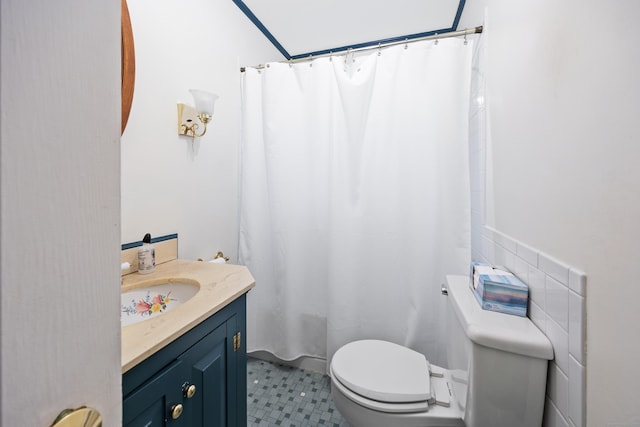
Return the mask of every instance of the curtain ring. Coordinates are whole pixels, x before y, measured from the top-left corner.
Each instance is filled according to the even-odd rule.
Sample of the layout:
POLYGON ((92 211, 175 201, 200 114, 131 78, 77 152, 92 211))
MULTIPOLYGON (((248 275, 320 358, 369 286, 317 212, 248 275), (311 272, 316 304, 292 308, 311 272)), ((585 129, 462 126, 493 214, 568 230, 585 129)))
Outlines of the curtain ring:
POLYGON ((381 43, 378 43, 378 56, 381 56, 381 43))
POLYGON ((408 48, 408 38, 406 38, 405 41, 404 49, 407 50, 408 48))
POLYGON ((352 48, 348 48, 347 51, 346 55, 344 56, 344 60, 345 66, 348 62, 348 59, 350 55, 352 52, 352 48))
POLYGON ((464 45, 467 45, 468 44, 467 37, 467 30, 465 27, 464 34, 464 45))

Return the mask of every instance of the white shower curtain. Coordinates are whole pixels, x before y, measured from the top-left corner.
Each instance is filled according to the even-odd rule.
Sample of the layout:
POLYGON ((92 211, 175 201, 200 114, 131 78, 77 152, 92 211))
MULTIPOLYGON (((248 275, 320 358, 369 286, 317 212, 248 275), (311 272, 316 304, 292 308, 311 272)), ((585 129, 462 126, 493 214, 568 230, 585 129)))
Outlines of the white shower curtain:
POLYGON ((265 350, 287 361, 304 355, 330 359, 335 350, 349 341, 368 338, 384 339, 416 349, 435 363, 443 363, 444 299, 439 292, 446 273, 466 274, 470 257, 468 134, 470 67, 473 47, 459 39, 445 39, 389 48, 363 56, 324 58, 293 65, 273 63, 261 71, 250 68, 243 74, 243 138, 241 152, 239 261, 247 265, 258 283, 248 296, 248 351, 265 350))

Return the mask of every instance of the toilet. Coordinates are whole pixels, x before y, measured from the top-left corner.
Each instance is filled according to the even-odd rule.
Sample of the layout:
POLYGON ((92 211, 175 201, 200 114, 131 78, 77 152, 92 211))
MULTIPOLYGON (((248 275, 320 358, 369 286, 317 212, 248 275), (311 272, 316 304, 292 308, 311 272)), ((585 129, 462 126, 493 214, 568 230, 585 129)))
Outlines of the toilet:
POLYGON ((425 427, 429 426, 494 427, 538 427, 542 425, 548 363, 553 357, 553 349, 549 340, 528 318, 482 310, 469 287, 469 279, 464 276, 447 276, 447 319, 447 369, 429 363, 421 353, 391 342, 379 340, 362 340, 349 343, 336 350, 330 364, 331 391, 335 406, 352 427, 425 427))

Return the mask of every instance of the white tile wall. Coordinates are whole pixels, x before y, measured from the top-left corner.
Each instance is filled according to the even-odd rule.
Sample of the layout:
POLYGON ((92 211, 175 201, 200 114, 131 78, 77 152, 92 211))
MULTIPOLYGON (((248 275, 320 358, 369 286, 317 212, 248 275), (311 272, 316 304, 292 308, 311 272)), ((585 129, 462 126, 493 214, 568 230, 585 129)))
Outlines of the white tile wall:
POLYGON ((561 414, 554 402, 547 398, 545 408, 543 423, 543 427, 568 427, 570 426, 565 418, 561 414))
POLYGON ((569 269, 569 288, 576 293, 581 296, 586 296, 586 276, 581 272, 574 269, 569 269))
POLYGON ((565 286, 568 286, 569 282, 569 267, 561 262, 556 260, 549 256, 538 252, 538 267, 551 277, 555 279, 565 286))
POLYGON ((551 364, 548 373, 548 397, 554 404, 560 413, 561 414, 567 414, 569 411, 569 380, 567 375, 556 365, 551 364))
POLYGON ((529 284, 530 299, 540 307, 544 311, 546 311, 546 297, 545 274, 534 266, 528 265, 528 278, 520 276, 518 276, 523 282, 529 284))
POLYGON ((525 261, 532 266, 538 268, 538 252, 534 250, 528 246, 520 243, 521 244, 517 244, 516 254, 525 261))
POLYGON ((554 350, 554 361, 551 363, 558 366, 564 373, 568 374, 569 358, 569 348, 568 341, 569 343, 568 333, 563 329, 549 316, 547 316, 546 329, 546 334, 553 346, 554 350))
POLYGON ((546 314, 543 309, 539 307, 536 303, 530 300, 528 310, 528 316, 532 321, 542 332, 546 334, 547 326, 546 328, 547 319, 546 314))
POLYGON ((528 316, 538 328, 546 334, 554 348, 554 360, 549 362, 544 427, 556 426, 581 427, 585 425, 585 416, 586 362, 585 345, 586 311, 585 307, 586 289, 586 275, 546 255, 516 241, 492 229, 486 226, 488 231, 472 232, 472 236, 482 235, 482 243, 474 254, 474 261, 481 261, 504 266, 508 268, 529 286, 530 296, 528 316), (538 260, 538 268, 527 261, 538 260), (500 237, 496 239, 489 238, 491 235, 500 237), (506 243, 507 248, 497 242, 506 243))
POLYGON ((570 355, 569 360, 569 419, 574 426, 581 426, 585 425, 586 399, 584 387, 585 383, 586 368, 570 355))
POLYGON ((557 259, 490 227, 485 226, 486 164, 487 142, 486 103, 477 101, 486 99, 482 46, 482 41, 475 44, 476 52, 474 57, 469 126, 470 135, 470 176, 472 181, 471 212, 471 244, 473 261, 482 261, 506 267, 529 286, 530 294, 528 316, 539 329, 548 336, 554 347, 555 359, 549 362, 544 427, 585 427, 586 356, 585 351, 586 306, 587 286, 585 274, 557 259))
POLYGON ((569 295, 569 351, 578 363, 582 364, 586 363, 583 357, 585 352, 585 329, 582 324, 585 319, 585 298, 570 290, 569 295))
POLYGON ((569 319, 568 313, 569 309, 569 290, 567 286, 559 282, 553 278, 547 275, 545 279, 546 309, 547 314, 562 328, 565 333, 568 333, 569 325, 568 327, 569 319))

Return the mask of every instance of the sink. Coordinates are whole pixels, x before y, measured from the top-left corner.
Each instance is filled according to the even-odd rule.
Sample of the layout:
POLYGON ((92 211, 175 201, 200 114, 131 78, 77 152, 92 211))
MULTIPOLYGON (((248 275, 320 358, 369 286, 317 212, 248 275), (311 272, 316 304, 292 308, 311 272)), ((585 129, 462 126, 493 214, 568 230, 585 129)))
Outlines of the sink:
POLYGON ((150 319, 156 318, 161 315, 176 308, 190 299, 199 291, 199 285, 192 283, 180 282, 176 281, 153 284, 129 290, 121 293, 121 328, 150 319))

